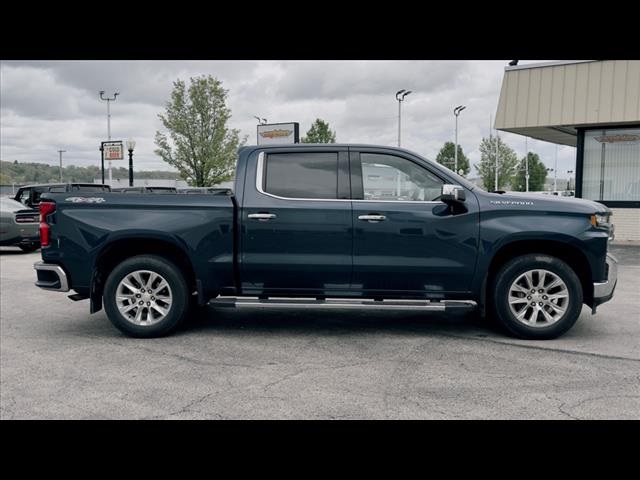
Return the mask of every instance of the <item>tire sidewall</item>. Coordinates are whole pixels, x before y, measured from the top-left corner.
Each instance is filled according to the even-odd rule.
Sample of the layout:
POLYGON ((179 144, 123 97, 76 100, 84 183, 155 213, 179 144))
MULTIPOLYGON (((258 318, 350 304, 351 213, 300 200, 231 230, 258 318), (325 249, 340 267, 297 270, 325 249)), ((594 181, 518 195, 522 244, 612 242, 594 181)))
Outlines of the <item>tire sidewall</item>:
POLYGON ((109 319, 117 329, 128 335, 135 337, 145 338, 163 336, 175 329, 185 316, 188 309, 188 289, 181 271, 172 263, 166 259, 154 256, 145 255, 130 258, 124 261, 114 268, 109 275, 105 284, 103 295, 105 310, 109 319), (116 298, 117 288, 123 277, 137 270, 147 270, 155 272, 163 276, 170 286, 173 298, 169 313, 159 322, 149 326, 136 325, 126 320, 117 307, 116 298))
POLYGON ((559 259, 548 255, 537 254, 531 254, 519 257, 508 262, 498 272, 494 285, 493 299, 494 311, 500 323, 513 334, 521 338, 530 339, 551 339, 560 336, 572 327, 577 320, 582 310, 583 296, 582 287, 579 279, 573 270, 566 263, 559 259), (559 276, 566 285, 569 293, 569 305, 563 317, 555 323, 546 327, 530 327, 519 322, 509 308, 509 292, 511 285, 516 278, 527 271, 534 269, 545 269, 559 276))

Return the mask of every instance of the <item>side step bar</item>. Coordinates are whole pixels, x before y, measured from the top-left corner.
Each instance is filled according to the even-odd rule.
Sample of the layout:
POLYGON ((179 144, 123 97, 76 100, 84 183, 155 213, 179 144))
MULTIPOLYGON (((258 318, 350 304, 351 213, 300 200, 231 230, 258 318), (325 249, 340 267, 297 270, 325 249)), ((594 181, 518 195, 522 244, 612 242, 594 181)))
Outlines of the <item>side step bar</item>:
POLYGON ((312 307, 346 309, 353 308, 357 309, 372 308, 383 310, 414 310, 444 311, 473 309, 477 308, 476 302, 468 300, 445 300, 439 301, 417 300, 379 300, 343 299, 328 299, 320 300, 316 299, 286 298, 261 299, 257 297, 218 297, 208 303, 212 306, 221 307, 281 308, 299 308, 312 307))

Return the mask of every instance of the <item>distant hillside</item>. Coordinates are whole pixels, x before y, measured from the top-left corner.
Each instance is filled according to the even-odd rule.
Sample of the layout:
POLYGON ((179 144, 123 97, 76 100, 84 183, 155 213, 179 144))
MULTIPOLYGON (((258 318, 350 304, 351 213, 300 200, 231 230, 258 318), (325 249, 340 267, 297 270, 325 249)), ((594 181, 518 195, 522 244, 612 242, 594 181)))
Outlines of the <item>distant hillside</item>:
MULTIPOLYGON (((41 163, 23 163, 4 161, 0 161, 0 184, 4 185, 34 183, 38 183, 59 182, 60 167, 41 163)), ((93 178, 101 178, 101 169, 95 166, 81 167, 72 165, 62 168, 63 182, 84 182, 93 183, 93 178)), ((146 171, 134 170, 136 177, 143 178, 170 179, 180 179, 178 172, 162 171, 146 171)), ((114 177, 119 177, 128 178, 128 168, 112 168, 112 173, 114 177)))

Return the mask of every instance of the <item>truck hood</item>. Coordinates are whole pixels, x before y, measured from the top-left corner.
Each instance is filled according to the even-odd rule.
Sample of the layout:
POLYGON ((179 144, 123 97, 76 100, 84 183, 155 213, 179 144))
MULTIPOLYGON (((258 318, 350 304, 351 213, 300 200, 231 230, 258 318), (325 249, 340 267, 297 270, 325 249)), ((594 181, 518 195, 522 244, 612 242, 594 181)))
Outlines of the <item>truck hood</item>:
POLYGON ((529 210, 541 210, 546 211, 589 214, 610 212, 608 207, 600 203, 594 201, 572 197, 563 197, 533 193, 514 193, 502 194, 483 192, 486 200, 491 207, 517 208, 529 210))

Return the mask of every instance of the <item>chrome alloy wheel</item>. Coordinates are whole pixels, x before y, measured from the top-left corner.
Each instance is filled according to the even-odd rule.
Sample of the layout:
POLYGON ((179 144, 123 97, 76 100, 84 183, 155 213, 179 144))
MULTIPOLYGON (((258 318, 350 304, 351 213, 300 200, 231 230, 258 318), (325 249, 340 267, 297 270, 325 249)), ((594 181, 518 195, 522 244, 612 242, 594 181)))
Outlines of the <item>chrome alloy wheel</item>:
POLYGON ((140 326, 149 326, 157 323, 164 319, 169 312, 172 302, 172 292, 166 279, 157 273, 149 270, 139 270, 128 274, 122 279, 118 285, 116 293, 116 304, 121 314, 127 321, 140 326))
POLYGON ((510 310, 519 322, 530 327, 547 327, 559 321, 565 314, 569 305, 569 291, 564 281, 556 274, 544 269, 535 269, 526 272, 517 277, 511 285, 508 298, 510 310))

